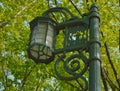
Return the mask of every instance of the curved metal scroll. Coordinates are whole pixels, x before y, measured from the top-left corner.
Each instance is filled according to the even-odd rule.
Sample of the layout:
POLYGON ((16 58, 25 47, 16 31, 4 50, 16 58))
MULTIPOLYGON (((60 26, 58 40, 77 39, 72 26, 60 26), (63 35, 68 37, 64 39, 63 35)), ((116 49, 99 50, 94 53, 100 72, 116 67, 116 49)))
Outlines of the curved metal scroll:
MULTIPOLYGON (((88 87, 88 83, 86 79, 85 78, 84 76, 83 78, 83 74, 87 71, 88 63, 86 56, 84 56, 84 55, 80 53, 81 54, 73 54, 67 58, 66 59, 66 55, 64 54, 59 57, 58 58, 55 63, 54 68, 55 66, 55 72, 58 77, 62 80, 68 80, 66 81, 76 80, 80 78, 83 82, 84 80, 85 85, 84 88, 81 89, 83 90, 79 89, 77 90, 80 91, 86 91, 88 87), (61 73, 63 72, 60 73, 58 69, 59 69, 59 66, 61 63, 62 62, 64 70, 66 73, 67 74, 61 73), (82 60, 82 65, 81 63, 82 60)), ((60 69, 62 69, 61 67, 60 69)))
POLYGON ((58 12, 63 13, 67 20, 67 16, 66 13, 68 13, 71 17, 75 17, 67 8, 61 7, 54 7, 56 8, 51 8, 45 12, 44 11, 43 16, 49 16, 50 13, 54 12, 58 12))

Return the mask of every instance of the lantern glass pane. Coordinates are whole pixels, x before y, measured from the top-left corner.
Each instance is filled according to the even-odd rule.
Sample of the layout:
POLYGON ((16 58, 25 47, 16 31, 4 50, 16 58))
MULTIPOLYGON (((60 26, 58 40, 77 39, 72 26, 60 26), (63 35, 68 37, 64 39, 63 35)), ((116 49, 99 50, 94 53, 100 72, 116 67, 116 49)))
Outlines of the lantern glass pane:
POLYGON ((54 29, 52 25, 48 25, 48 35, 53 36, 54 36, 54 29))
POLYGON ((50 47, 51 49, 53 46, 53 42, 54 34, 54 30, 53 26, 49 25, 48 24, 48 29, 46 41, 46 45, 50 47))
POLYGON ((30 50, 32 56, 36 58, 37 60, 38 56, 38 53, 36 51, 30 50))
POLYGON ((51 50, 49 48, 48 53, 48 55, 51 56, 52 54, 51 50))
POLYGON ((52 55, 52 54, 51 50, 47 47, 43 46, 45 47, 41 49, 43 50, 39 50, 39 58, 40 60, 43 59, 41 60, 49 59, 52 55))
POLYGON ((45 44, 46 34, 47 27, 47 23, 41 23, 36 26, 35 27, 32 33, 31 38, 31 44, 39 43, 38 44, 40 43, 41 44, 45 44))
POLYGON ((43 56, 39 56, 40 61, 41 59, 44 60, 47 58, 46 55, 41 55, 43 56))
POLYGON ((49 56, 53 55, 52 54, 51 50, 50 49, 50 48, 45 47, 43 51, 44 53, 45 54, 49 56))
POLYGON ((39 46, 37 45, 35 45, 31 47, 30 51, 32 56, 36 57, 34 58, 38 58, 38 56, 39 46))
POLYGON ((35 51, 39 51, 39 46, 37 45, 35 45, 31 47, 31 50, 35 51))
POLYGON ((47 36, 47 38, 46 45, 52 48, 53 43, 52 38, 51 36, 47 36))

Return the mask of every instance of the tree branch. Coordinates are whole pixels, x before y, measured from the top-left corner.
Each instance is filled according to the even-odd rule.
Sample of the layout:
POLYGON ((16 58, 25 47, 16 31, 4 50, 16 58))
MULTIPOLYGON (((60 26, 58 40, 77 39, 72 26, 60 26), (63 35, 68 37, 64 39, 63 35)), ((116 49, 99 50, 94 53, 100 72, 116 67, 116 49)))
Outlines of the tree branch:
POLYGON ((107 71, 107 69, 106 71, 103 67, 103 71, 106 77, 106 80, 111 88, 112 88, 112 91, 115 91, 116 89, 119 90, 119 88, 113 83, 109 77, 109 75, 107 71))
MULTIPOLYGON (((64 80, 64 82, 72 87, 77 88, 78 88, 78 87, 68 81, 64 80)), ((48 74, 49 75, 52 77, 57 78, 55 79, 59 80, 59 78, 47 71, 46 71, 48 74)), ((77 80, 76 80, 77 82, 79 81, 77 80)), ((81 84, 79 83, 78 83, 79 85, 81 84)), ((58 87, 54 88, 56 89, 58 87)), ((53 90, 55 91, 57 90, 53 90)), ((81 85, 81 87, 82 87, 82 86, 81 85)))
POLYGON ((32 2, 28 4, 24 7, 17 13, 12 17, 15 18, 19 16, 23 11, 36 2, 36 0, 32 1, 32 2))
POLYGON ((103 70, 103 67, 101 67, 101 75, 104 87, 105 91, 109 91, 108 90, 106 79, 106 76, 103 70))
POLYGON ((38 91, 41 85, 40 79, 41 77, 40 75, 39 80, 35 89, 35 91, 38 91))
MULTIPOLYGON (((33 4, 38 0, 36 0, 32 1, 32 2, 28 4, 19 11, 13 16, 12 15, 11 19, 14 19, 18 17, 18 15, 19 17, 21 13, 33 4)), ((9 22, 9 20, 5 20, 5 22, 4 20, 2 24, 0 24, 0 28, 2 28, 8 24, 9 22)))
POLYGON ((23 91, 22 90, 28 78, 35 67, 35 65, 32 66, 34 67, 31 67, 30 71, 26 74, 28 75, 25 75, 22 81, 21 86, 19 91, 23 91))
POLYGON ((82 14, 73 2, 72 0, 69 0, 71 3, 81 16, 82 16, 82 14))
MULTIPOLYGON (((108 60, 111 66, 115 77, 119 87, 119 91, 120 89, 120 84, 119 79, 118 79, 116 70, 113 64, 113 60, 112 62, 108 48, 107 43, 106 41, 104 44, 106 51, 106 55, 107 53, 108 60)), ((104 37, 103 32, 101 30, 101 34, 104 39, 104 37)))

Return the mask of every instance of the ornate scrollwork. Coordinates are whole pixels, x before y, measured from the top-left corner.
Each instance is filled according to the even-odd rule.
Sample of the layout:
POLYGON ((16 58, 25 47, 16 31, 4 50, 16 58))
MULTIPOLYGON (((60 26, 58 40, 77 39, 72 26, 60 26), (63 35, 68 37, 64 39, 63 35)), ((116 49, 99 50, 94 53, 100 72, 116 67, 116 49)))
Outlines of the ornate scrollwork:
MULTIPOLYGON (((55 63, 55 70, 56 74, 58 77, 59 78, 62 80, 66 80, 68 81, 80 79, 83 81, 84 81, 85 86, 84 87, 83 89, 82 87, 82 91, 86 91, 87 87, 88 87, 88 83, 86 79, 85 79, 83 75, 84 75, 84 74, 87 70, 88 64, 87 57, 82 54, 83 53, 77 54, 72 53, 72 55, 68 56, 67 54, 67 56, 64 54, 58 57, 58 58, 55 63), (60 73, 59 69, 64 69, 64 73, 63 71, 61 72, 60 73), (62 62, 62 66, 61 64, 62 62)), ((80 89, 77 91, 81 91, 80 89)))
POLYGON ((85 46, 88 41, 88 28, 87 28, 83 26, 77 26, 73 27, 74 26, 70 27, 67 27, 66 29, 66 33, 65 37, 66 37, 65 43, 67 47, 73 47, 74 46, 75 47, 79 45, 81 45, 85 46))

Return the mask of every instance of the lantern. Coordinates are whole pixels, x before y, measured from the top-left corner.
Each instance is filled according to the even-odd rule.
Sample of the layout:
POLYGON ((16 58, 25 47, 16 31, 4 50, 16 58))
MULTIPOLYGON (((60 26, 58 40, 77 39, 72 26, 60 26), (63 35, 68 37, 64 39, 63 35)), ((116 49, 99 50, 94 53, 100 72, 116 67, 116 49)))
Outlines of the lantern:
POLYGON ((51 62, 54 58, 54 40, 55 42, 54 38, 55 39, 54 37, 56 33, 55 29, 56 23, 51 19, 47 17, 36 17, 35 19, 30 22, 30 31, 31 29, 30 40, 28 50, 28 52, 29 58, 33 59, 36 63, 43 63, 47 64, 51 62))

